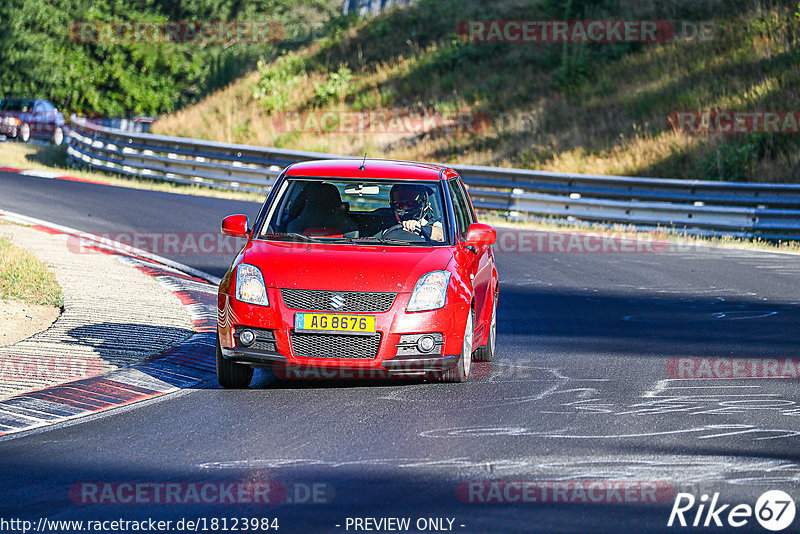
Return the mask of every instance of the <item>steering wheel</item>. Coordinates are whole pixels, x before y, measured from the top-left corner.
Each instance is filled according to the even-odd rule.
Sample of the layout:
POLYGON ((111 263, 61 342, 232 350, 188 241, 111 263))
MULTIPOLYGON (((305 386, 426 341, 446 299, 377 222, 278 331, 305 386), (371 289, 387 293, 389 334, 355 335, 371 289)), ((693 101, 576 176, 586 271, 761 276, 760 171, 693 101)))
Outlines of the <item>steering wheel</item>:
POLYGON ((381 234, 381 238, 387 238, 403 240, 411 242, 427 242, 431 240, 423 233, 417 233, 408 231, 404 229, 402 224, 397 224, 385 230, 381 234))

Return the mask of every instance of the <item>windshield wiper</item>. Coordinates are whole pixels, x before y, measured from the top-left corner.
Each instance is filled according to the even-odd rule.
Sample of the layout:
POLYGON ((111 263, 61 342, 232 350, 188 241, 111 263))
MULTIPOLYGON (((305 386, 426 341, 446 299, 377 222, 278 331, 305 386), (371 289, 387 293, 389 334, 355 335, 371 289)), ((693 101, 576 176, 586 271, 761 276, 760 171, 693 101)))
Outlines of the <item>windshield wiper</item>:
POLYGON ((349 242, 356 243, 369 243, 390 244, 407 245, 411 245, 412 243, 408 241, 392 238, 384 238, 369 236, 354 238, 348 238, 349 242))
POLYGON ((411 245, 416 243, 393 238, 384 238, 369 236, 354 238, 341 237, 321 239, 303 234, 291 232, 286 233, 266 233, 261 236, 262 239, 269 238, 289 239, 295 241, 301 241, 321 243, 328 242, 343 242, 357 244, 368 244, 372 243, 379 244, 402 245, 411 245))
POLYGON ((295 241, 299 241, 320 242, 320 240, 316 238, 302 234, 291 232, 286 233, 268 233, 261 236, 263 238, 288 238, 295 241))

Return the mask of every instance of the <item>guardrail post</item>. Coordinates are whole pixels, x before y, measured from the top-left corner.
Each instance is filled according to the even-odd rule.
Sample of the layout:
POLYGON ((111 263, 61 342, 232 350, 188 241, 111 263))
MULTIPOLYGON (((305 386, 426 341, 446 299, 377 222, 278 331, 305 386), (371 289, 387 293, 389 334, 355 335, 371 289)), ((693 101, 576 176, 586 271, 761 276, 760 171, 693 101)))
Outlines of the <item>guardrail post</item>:
POLYGON ((521 196, 525 193, 524 189, 520 188, 513 188, 510 194, 509 199, 509 216, 512 218, 520 218, 521 214, 520 205, 520 200, 521 196))

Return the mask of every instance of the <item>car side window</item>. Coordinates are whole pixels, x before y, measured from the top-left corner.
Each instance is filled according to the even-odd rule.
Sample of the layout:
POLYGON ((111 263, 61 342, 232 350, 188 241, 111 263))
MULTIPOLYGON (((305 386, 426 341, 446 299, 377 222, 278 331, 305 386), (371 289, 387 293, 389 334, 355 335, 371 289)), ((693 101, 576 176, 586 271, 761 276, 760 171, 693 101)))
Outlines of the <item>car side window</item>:
POLYGON ((458 234, 462 240, 466 237, 468 228, 470 223, 468 211, 463 195, 458 186, 457 180, 450 180, 448 183, 449 192, 452 199, 458 234))
POLYGON ((44 107, 42 103, 36 103, 33 110, 35 114, 36 113, 40 113, 45 111, 44 107))
POLYGON ((466 189, 465 185, 461 179, 456 179, 459 188, 462 194, 466 211, 470 224, 477 222, 477 219, 468 193, 466 189))

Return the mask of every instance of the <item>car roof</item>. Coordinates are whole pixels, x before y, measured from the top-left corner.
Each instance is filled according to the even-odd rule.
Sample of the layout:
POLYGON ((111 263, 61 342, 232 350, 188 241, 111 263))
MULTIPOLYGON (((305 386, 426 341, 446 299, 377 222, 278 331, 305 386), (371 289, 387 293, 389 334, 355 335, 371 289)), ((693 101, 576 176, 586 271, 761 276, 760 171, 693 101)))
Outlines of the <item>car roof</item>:
POLYGON ((361 170, 363 159, 338 159, 334 160, 320 160, 297 163, 292 165, 287 169, 286 176, 301 177, 352 178, 436 181, 444 174, 445 179, 456 175, 454 171, 443 165, 419 162, 384 160, 380 159, 367 159, 364 163, 365 170, 361 170))

